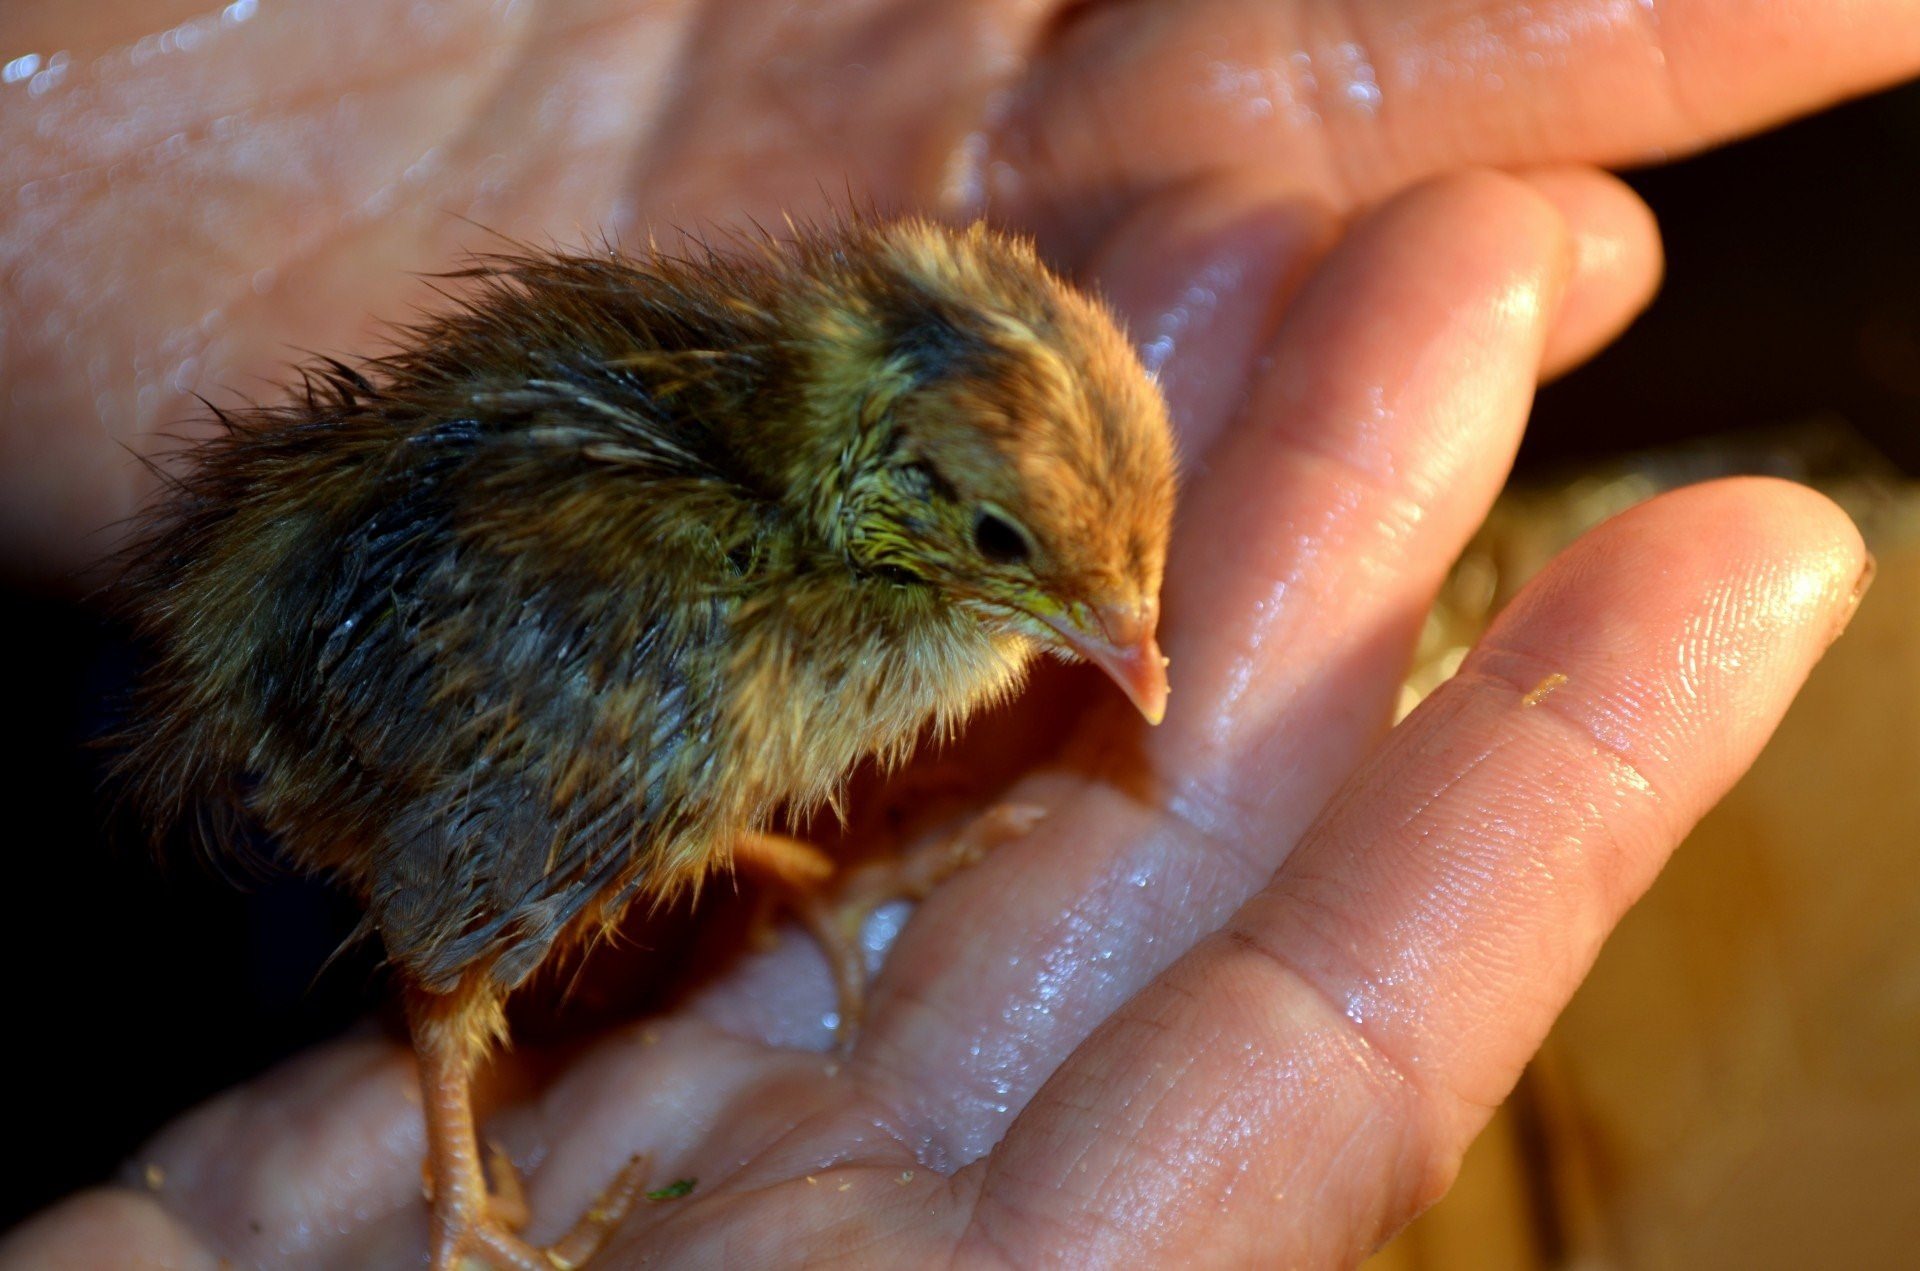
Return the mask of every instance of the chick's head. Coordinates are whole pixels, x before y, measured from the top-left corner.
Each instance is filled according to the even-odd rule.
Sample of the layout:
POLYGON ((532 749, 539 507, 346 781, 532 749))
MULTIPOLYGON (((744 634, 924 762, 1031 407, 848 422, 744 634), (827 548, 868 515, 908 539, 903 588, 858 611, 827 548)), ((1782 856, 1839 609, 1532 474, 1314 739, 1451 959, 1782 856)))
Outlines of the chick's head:
POLYGON ((1107 310, 1047 272, 1029 246, 980 227, 958 232, 909 221, 884 230, 868 299, 879 323, 882 369, 862 395, 883 439, 854 478, 843 508, 846 551, 858 566, 908 584, 930 585, 996 630, 1017 633, 1054 652, 1091 660, 1115 680, 1150 721, 1159 722, 1166 700, 1165 662, 1156 643, 1160 589, 1174 501, 1174 456, 1164 401, 1107 310))

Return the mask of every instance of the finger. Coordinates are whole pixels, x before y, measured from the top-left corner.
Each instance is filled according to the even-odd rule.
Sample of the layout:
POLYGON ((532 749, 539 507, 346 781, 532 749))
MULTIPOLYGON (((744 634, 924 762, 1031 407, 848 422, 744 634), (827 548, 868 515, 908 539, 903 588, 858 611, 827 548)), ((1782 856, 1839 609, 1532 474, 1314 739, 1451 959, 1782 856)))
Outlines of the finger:
POLYGON ((1530 407, 1538 367, 1564 290, 1571 253, 1565 223, 1548 203, 1512 177, 1474 172, 1431 182, 1362 221, 1303 292, 1251 389, 1243 422, 1195 466, 1165 587, 1166 640, 1178 696, 1149 744, 1158 772, 1183 816, 1244 838, 1248 822, 1261 842, 1290 841, 1385 721, 1420 622, 1442 577, 1503 484, 1530 407))
POLYGON ((1555 376, 1586 360, 1608 344, 1647 306, 1658 288, 1665 267, 1659 229, 1651 210, 1627 184, 1596 168, 1562 166, 1524 170, 1516 175, 1557 208, 1568 224, 1573 245, 1571 276, 1542 355, 1542 376, 1555 376))
POLYGON ((1037 1096, 982 1175, 975 1235, 1000 1247, 1040 1248, 1069 1221, 1074 1235, 1138 1260, 1200 1238, 1226 1262, 1257 1247, 1262 1260, 1315 1266, 1353 1261, 1444 1189, 1462 1153, 1588 968, 1601 941, 1689 827, 1746 767, 1857 600, 1865 556, 1850 522, 1822 497, 1781 482, 1737 481, 1681 492, 1631 511, 1585 538, 1528 587, 1454 679, 1417 711, 1353 780, 1269 887, 1105 1025, 1037 1096), (1048 1215, 1025 1201, 1045 1194, 1048 1215))
MULTIPOLYGON (((1165 636, 1177 687, 1167 722, 1146 744, 1147 774, 1088 782, 1089 759, 1035 779, 1012 797, 1054 808, 1035 833, 946 884, 909 926, 874 991, 874 1014, 855 1061, 893 1080, 939 1155, 964 1162, 993 1144, 1026 1097, 1097 1022, 1265 881, 1294 837, 1387 721, 1412 642, 1434 589, 1497 490, 1515 448, 1568 255, 1564 226, 1552 208, 1511 177, 1465 173, 1410 192, 1359 223, 1303 289, 1251 387, 1245 418, 1190 475, 1166 587, 1165 636)), ((1088 730, 1087 745, 1139 754, 1136 731, 1106 722, 1088 730)))
MULTIPOLYGON (((1284 314, 1304 281, 1338 236, 1339 220, 1326 205, 1289 194, 1266 174, 1233 171, 1157 194, 1125 216, 1091 255, 1082 272, 1119 314, 1168 401, 1185 456, 1202 456, 1246 402, 1247 390, 1284 314)), ((1659 233, 1651 211, 1624 182, 1598 169, 1566 166, 1528 170, 1515 174, 1561 212, 1573 244, 1572 266, 1541 357, 1543 375, 1562 372, 1608 344, 1645 306, 1657 288, 1663 265, 1659 233)))
POLYGON ((208 1271, 227 1265, 149 1197, 131 1191, 103 1189, 82 1193, 37 1216, 0 1239, 0 1268, 16 1271, 90 1271, 94 1268, 115 1267, 130 1271, 208 1271))
POLYGON ((1153 196, 1129 213, 1094 251, 1080 272, 1112 305, 1166 397, 1184 457, 1203 455, 1228 422, 1242 411, 1260 359, 1266 356, 1285 312, 1313 268, 1334 243, 1342 224, 1331 208, 1312 200, 1295 198, 1259 174, 1236 172, 1200 180, 1153 196))
POLYGON ((1659 5, 1573 0, 1538 6, 1393 0, 1383 4, 1192 2, 1082 5, 1037 66, 1033 84, 998 136, 992 161, 1004 175, 996 210, 1046 226, 1051 245, 1072 255, 1101 229, 1090 208, 1126 206, 1138 194, 1230 167, 1253 167, 1285 177, 1295 192, 1346 207, 1370 202, 1423 176, 1463 165, 1626 164, 1682 153, 1911 74, 1920 66, 1920 22, 1906 0, 1781 0, 1664 0, 1659 5))

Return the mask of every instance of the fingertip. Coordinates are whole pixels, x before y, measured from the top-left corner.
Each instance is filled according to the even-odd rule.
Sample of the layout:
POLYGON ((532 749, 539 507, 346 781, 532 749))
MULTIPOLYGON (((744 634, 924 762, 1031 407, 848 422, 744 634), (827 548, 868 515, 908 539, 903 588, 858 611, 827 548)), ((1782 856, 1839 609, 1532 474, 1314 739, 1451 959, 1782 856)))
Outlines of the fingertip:
POLYGON ((1556 710, 1582 720, 1658 787, 1678 796, 1671 811, 1677 825, 1690 825, 1752 760, 1811 669, 1849 619, 1869 566, 1860 535, 1847 514, 1817 490, 1777 478, 1743 476, 1671 491, 1629 509, 1581 537, 1521 592, 1470 657, 1464 671, 1520 685, 1577 658, 1590 666, 1577 683, 1555 695, 1556 710))
POLYGON ((1515 175, 1558 210, 1569 229, 1571 256, 1567 290, 1542 354, 1542 375, 1556 375, 1587 359, 1618 336, 1652 300, 1664 275, 1665 259, 1659 228, 1651 209, 1630 186, 1610 173, 1586 166, 1558 166, 1524 170, 1515 175))
POLYGON ((1817 627, 1847 612, 1863 590, 1870 559, 1859 530, 1849 515, 1828 496, 1805 484, 1772 476, 1738 476, 1669 491, 1622 515, 1621 529, 1646 542, 1647 550, 1671 553, 1676 540, 1691 544, 1698 568, 1705 574, 1750 579, 1765 591, 1766 610, 1775 620, 1803 622, 1817 627))
POLYGON ((1858 527, 1848 513, 1826 495, 1806 485, 1777 477, 1750 476, 1725 479, 1665 495, 1652 511, 1714 527, 1727 538, 1726 551, 1739 554, 1729 563, 1737 569, 1743 564, 1754 581, 1757 602, 1771 621, 1804 629, 1816 656, 1841 633, 1872 581, 1873 562, 1858 527))
MULTIPOLYGON (((1570 546, 1564 566, 1545 576, 1549 585, 1562 574, 1569 589, 1595 589, 1645 615, 1657 608, 1680 614, 1699 602, 1699 588, 1720 579, 1777 590, 1802 618, 1844 610, 1858 588, 1869 559, 1859 531, 1848 514, 1823 493, 1801 483, 1770 476, 1736 476, 1670 490, 1625 510, 1570 546), (1662 584, 1656 589, 1641 583, 1656 576, 1662 584)), ((1770 614, 1784 614, 1777 604, 1767 606, 1770 614)))
POLYGON ((1574 265, 1574 245, 1563 210, 1532 183, 1497 169, 1478 168, 1450 172, 1423 180, 1383 203, 1359 222, 1354 234, 1403 235, 1410 224, 1431 227, 1421 236, 1433 275, 1444 280, 1463 267, 1482 272, 1494 261, 1532 277, 1538 306, 1550 314, 1574 265))

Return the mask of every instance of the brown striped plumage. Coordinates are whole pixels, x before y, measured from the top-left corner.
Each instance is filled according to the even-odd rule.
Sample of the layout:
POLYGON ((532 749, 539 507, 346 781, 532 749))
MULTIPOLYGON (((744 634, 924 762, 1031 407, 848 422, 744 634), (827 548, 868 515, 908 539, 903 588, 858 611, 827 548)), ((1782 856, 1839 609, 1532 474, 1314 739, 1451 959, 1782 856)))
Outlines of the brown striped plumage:
POLYGON ((1044 270, 1029 247, 978 226, 960 232, 909 221, 847 224, 721 258, 524 255, 482 260, 469 299, 449 315, 403 331, 399 350, 355 369, 333 361, 311 368, 291 402, 235 413, 176 484, 127 580, 137 619, 159 655, 139 694, 124 769, 156 826, 198 804, 219 824, 258 821, 293 865, 337 877, 360 897, 397 973, 416 993, 415 1030, 441 1027, 470 1060, 501 1027, 498 1002, 556 947, 591 938, 636 898, 661 898, 729 863, 735 838, 775 812, 827 799, 862 757, 900 758, 929 724, 944 730, 1013 688, 1034 651, 1093 656, 1156 718, 1165 686, 1151 636, 1174 491, 1170 442, 1159 397, 1106 313, 1044 270))

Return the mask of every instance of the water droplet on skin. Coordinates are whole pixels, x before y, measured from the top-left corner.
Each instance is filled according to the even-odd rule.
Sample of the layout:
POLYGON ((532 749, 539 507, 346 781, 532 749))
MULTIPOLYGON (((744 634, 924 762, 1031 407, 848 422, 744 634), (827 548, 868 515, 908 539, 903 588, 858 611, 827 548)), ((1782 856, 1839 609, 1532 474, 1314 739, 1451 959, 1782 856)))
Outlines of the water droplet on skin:
POLYGON ((53 62, 33 76, 28 86, 30 96, 37 97, 59 86, 65 78, 67 66, 64 54, 59 54, 53 62))
POLYGON ((1339 94, 1347 103, 1370 115, 1377 112, 1383 97, 1374 68, 1364 48, 1357 43, 1347 42, 1336 46, 1328 58, 1331 75, 1345 82, 1339 94))

